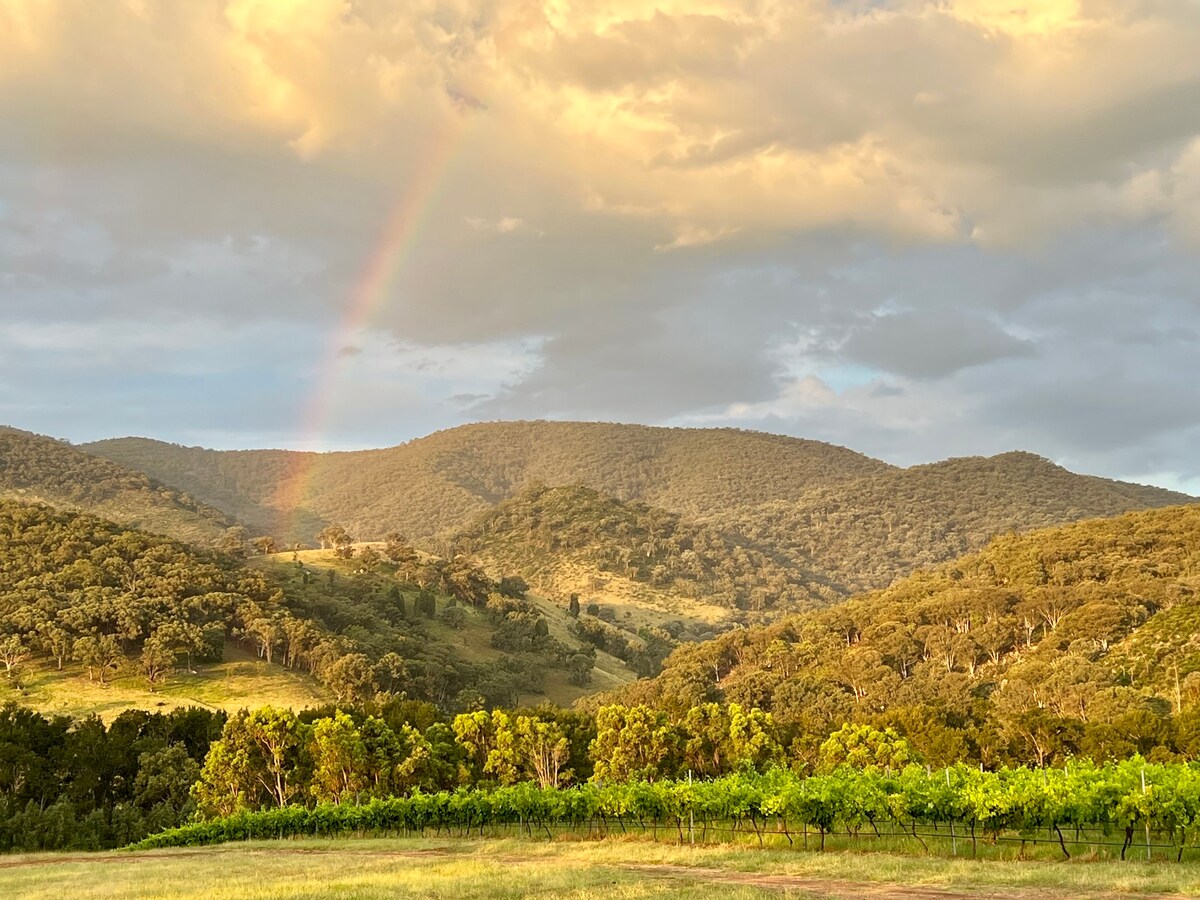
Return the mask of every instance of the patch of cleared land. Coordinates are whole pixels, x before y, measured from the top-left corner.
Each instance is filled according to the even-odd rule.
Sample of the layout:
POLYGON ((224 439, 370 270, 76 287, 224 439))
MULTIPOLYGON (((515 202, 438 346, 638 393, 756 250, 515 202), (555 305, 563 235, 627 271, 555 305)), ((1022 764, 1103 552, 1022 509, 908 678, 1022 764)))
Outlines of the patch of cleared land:
POLYGON ((1200 865, 1129 862, 999 862, 907 857, 882 853, 811 853, 765 850, 733 846, 685 847, 611 838, 605 841, 537 842, 519 840, 381 839, 296 840, 141 853, 41 854, 0 858, 0 896, 56 900, 67 893, 75 900, 120 896, 130 898, 241 898, 392 897, 471 898, 710 897, 749 898, 778 896, 929 900, 1041 900, 1195 895, 1200 889, 1200 865))
POLYGON ((224 652, 225 659, 218 663, 196 663, 191 673, 181 668, 154 686, 130 665, 107 678, 107 683, 90 680, 81 665, 69 664, 60 672, 52 663, 26 668, 17 681, 0 678, 0 703, 15 701, 45 714, 59 714, 79 717, 95 713, 108 723, 127 708, 165 712, 178 707, 197 706, 228 711, 271 705, 296 709, 319 706, 331 701, 331 697, 312 677, 267 663, 233 645, 227 645, 224 652))

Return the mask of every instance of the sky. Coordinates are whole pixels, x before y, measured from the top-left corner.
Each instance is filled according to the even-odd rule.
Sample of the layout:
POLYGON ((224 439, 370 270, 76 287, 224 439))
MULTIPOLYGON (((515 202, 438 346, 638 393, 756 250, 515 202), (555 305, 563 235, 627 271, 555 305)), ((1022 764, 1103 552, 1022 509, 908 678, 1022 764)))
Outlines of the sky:
POLYGON ((758 0, 124 0, 0 0, 0 422, 77 441, 137 433, 187 445, 323 449, 385 446, 468 421, 535 417, 751 428, 834 442, 904 465, 963 455, 1031 450, 1076 470, 1200 491, 1200 2, 1184 0, 758 0))

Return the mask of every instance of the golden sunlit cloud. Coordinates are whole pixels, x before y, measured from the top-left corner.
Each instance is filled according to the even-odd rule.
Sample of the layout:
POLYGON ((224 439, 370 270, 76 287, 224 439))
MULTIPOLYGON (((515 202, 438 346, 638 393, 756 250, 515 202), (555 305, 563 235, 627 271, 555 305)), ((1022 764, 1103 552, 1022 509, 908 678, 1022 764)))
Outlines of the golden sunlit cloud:
MULTIPOLYGON (((1112 198, 1145 189, 1148 172, 1160 172, 1165 194, 1150 205, 1169 205, 1176 163, 1149 134, 1142 149, 1119 129, 1125 107, 1200 75, 1200 22, 1184 4, 1158 3, 1135 19, 1107 3, 1057 0, 1019 5, 1002 0, 833 5, 820 2, 569 2, 350 2, 346 0, 251 0, 80 4, 0 0, 0 91, 60 98, 73 89, 87 114, 194 141, 289 152, 316 165, 344 167, 394 186, 413 173, 427 146, 454 134, 456 157, 483 166, 494 154, 537 161, 524 176, 553 186, 555 201, 578 210, 637 211, 661 218, 660 249, 717 241, 728 235, 851 226, 908 240, 1013 240, 1086 217, 1127 215, 1135 207, 1112 198), (1063 143, 1079 150, 1077 172, 1052 155, 1063 143), (1046 221, 1028 211, 1056 209, 1046 221), (1012 199, 1033 194, 1032 207, 1012 199)), ((84 141, 63 122, 61 141, 84 141)), ((521 209, 520 218, 539 218, 539 209, 521 209)))

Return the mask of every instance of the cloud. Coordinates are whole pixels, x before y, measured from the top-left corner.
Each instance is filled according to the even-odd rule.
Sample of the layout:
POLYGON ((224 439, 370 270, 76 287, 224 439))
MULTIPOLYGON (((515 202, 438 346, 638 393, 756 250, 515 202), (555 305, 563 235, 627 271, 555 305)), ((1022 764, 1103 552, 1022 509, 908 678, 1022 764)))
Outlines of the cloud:
POLYGON ((1006 358, 1031 356, 1036 352, 1033 342, 1017 338, 982 317, 965 314, 956 308, 933 311, 873 314, 851 330, 848 337, 838 348, 841 356, 896 374, 916 378, 934 378, 946 376, 968 367, 985 365, 1006 358))
POLYGON ((199 420, 226 444, 315 441, 302 427, 306 397, 334 371, 329 431, 342 441, 385 442, 474 416, 552 416, 750 424, 829 439, 902 461, 1022 446, 1101 471, 1193 478, 1194 417, 1185 386, 1200 328, 1200 7, 1188 0, 1091 0, 828 3, 815 0, 557 0, 362 0, 197 0, 191 3, 0 0, 0 403, 16 423, 88 436, 125 430, 192 435, 199 420), (343 334, 356 309, 370 312, 363 328, 343 334))
POLYGON ((481 217, 469 216, 465 218, 466 224, 476 231, 491 232, 499 234, 510 234, 520 232, 528 232, 544 237, 544 231, 531 227, 523 218, 512 216, 503 216, 493 222, 481 217))

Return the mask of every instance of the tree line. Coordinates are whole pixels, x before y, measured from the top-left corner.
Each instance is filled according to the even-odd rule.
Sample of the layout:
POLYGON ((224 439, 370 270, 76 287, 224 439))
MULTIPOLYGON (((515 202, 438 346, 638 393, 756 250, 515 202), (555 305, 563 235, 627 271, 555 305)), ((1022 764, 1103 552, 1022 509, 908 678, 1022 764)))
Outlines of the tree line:
POLYGON ((96 849, 118 846, 190 820, 197 807, 191 793, 212 742, 221 734, 226 715, 193 707, 164 714, 132 710, 121 713, 108 727, 96 716, 75 720, 63 716, 47 717, 11 703, 0 708, 0 851, 22 851, 65 849, 96 849))
MULTIPOLYGON (((645 706, 605 706, 593 714, 548 706, 444 715, 433 704, 395 699, 359 708, 311 710, 300 713, 269 707, 229 715, 198 710, 177 711, 168 715, 126 711, 107 729, 95 717, 77 722, 42 716, 11 704, 0 712, 0 849, 45 849, 113 846, 195 817, 210 820, 283 807, 317 808, 327 804, 362 805, 399 796, 532 785, 548 791, 586 785, 659 784, 718 780, 742 773, 787 772, 796 777, 827 776, 846 768, 895 774, 931 761, 899 730, 851 722, 821 736, 811 752, 808 741, 760 709, 704 703, 679 716, 645 706)), ((1189 764, 1196 757, 1156 746, 1154 755, 1178 761, 1149 764, 1169 767, 1189 764)), ((1075 773, 1114 764, 1073 759, 1060 768, 1075 773)), ((987 768, 961 760, 954 771, 1027 770, 1023 764, 987 768)))

